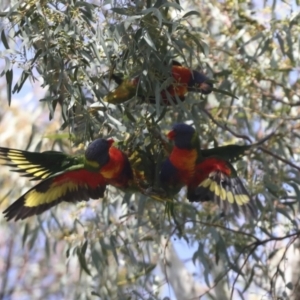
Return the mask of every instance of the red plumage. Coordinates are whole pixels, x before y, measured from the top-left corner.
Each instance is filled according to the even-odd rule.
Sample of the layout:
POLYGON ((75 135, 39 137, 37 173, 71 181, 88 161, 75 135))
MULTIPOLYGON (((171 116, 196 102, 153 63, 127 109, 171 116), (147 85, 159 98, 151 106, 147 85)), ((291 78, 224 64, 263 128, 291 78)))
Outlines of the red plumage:
MULTIPOLYGON (((165 105, 169 105, 178 103, 178 98, 180 102, 185 100, 185 95, 189 92, 196 92, 204 94, 208 94, 212 92, 213 85, 208 77, 201 73, 183 66, 176 62, 174 62, 171 71, 171 75, 173 79, 173 83, 165 89, 161 91, 161 100, 165 105)), ((112 91, 105 96, 104 101, 115 104, 119 104, 124 102, 136 96, 140 97, 144 102, 146 99, 144 95, 144 91, 140 87, 140 81, 139 77, 131 79, 127 79, 123 80, 117 76, 113 74, 112 78, 119 84, 117 88, 112 91)), ((151 95, 147 99, 152 103, 156 102, 155 96, 151 95)))
POLYGON ((126 188, 133 178, 130 164, 125 154, 118 149, 112 146, 113 140, 98 139, 89 144, 84 156, 69 156, 59 152, 46 152, 35 155, 31 152, 5 148, 0 149, 2 158, 8 161, 10 165, 27 176, 35 178, 44 179, 24 194, 4 211, 5 216, 8 220, 13 219, 17 220, 26 218, 33 215, 37 215, 64 201, 69 202, 86 201, 90 199, 94 199, 103 198, 106 186, 110 184, 119 188, 126 188), (52 164, 42 163, 52 161, 52 164))
POLYGON ((97 187, 100 184, 104 186, 107 183, 105 179, 101 174, 93 172, 90 172, 84 169, 78 169, 80 170, 70 171, 64 173, 53 178, 53 183, 58 184, 56 185, 62 184, 68 181, 71 181, 79 185, 86 184, 90 187, 93 188, 97 187))
POLYGON ((218 171, 230 177, 231 173, 231 169, 229 167, 227 162, 219 158, 215 157, 208 157, 200 162, 200 163, 196 164, 193 178, 191 179, 188 185, 191 187, 195 187, 199 185, 202 181, 206 179, 210 173, 218 171))
MULTIPOLYGON (((196 92, 200 93, 207 94, 211 93, 213 86, 208 77, 203 74, 199 72, 180 65, 172 65, 172 76, 175 82, 165 90, 161 91, 161 96, 162 100, 165 105, 171 105, 171 102, 178 103, 178 97, 180 101, 184 101, 185 97, 188 92, 196 92), (169 100, 171 96, 171 101, 169 100)), ((155 98, 150 96, 150 102, 155 104, 155 98)))
POLYGON ((100 173, 105 179, 106 183, 120 188, 124 188, 128 187, 129 183, 133 179, 133 175, 131 167, 127 157, 123 152, 118 149, 114 147, 110 147, 109 152, 109 161, 101 168, 100 173))

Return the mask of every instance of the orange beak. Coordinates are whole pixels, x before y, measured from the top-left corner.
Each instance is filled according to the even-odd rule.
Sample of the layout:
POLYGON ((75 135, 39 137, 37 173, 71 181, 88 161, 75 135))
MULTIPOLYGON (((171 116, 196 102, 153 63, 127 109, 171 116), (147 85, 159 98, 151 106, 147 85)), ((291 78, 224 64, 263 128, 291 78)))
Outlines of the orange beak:
POLYGON ((107 141, 109 145, 110 148, 114 142, 114 140, 112 139, 108 139, 107 141))
POLYGON ((174 140, 175 136, 175 131, 173 130, 171 131, 167 134, 168 139, 173 140, 174 140))

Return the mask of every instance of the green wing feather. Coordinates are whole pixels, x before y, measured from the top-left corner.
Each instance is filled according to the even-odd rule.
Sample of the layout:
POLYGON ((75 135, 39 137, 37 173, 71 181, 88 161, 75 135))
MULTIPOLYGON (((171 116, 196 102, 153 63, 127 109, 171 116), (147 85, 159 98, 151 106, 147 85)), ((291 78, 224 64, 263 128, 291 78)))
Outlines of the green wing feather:
POLYGON ((205 158, 213 156, 217 156, 223 159, 232 163, 238 160, 245 155, 248 150, 249 150, 256 145, 255 144, 253 145, 230 145, 224 146, 208 149, 204 149, 200 151, 202 157, 205 158))
POLYGON ((200 152, 201 157, 206 158, 212 156, 217 156, 223 159, 232 163, 237 161, 242 157, 248 153, 246 152, 252 149, 257 148, 258 148, 269 139, 274 135, 274 132, 255 143, 248 145, 229 145, 207 149, 201 149, 200 152))
POLYGON ((36 152, 32 152, 14 149, 0 147, 0 158, 8 162, 4 165, 7 165, 13 168, 12 171, 23 173, 23 176, 32 178, 30 180, 42 180, 61 173, 67 170, 74 170, 78 169, 83 168, 84 164, 84 156, 70 156, 65 154, 61 152, 54 151, 36 152))

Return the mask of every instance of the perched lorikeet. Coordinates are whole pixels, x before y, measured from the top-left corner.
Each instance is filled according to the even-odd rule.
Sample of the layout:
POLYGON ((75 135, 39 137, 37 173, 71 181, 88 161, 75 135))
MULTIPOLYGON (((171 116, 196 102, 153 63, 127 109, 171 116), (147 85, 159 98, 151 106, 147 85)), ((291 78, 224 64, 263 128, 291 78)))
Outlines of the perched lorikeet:
POLYGON ((160 180, 163 188, 169 193, 173 191, 175 193, 179 191, 181 187, 188 186, 187 198, 192 202, 215 201, 226 212, 231 204, 236 214, 239 210, 241 206, 245 213, 249 212, 255 215, 255 209, 250 197, 242 182, 231 163, 220 156, 215 155, 204 157, 201 154, 199 138, 194 128, 185 124, 181 123, 174 126, 172 131, 168 133, 168 138, 174 140, 174 146, 170 155, 162 165, 160 175, 160 180))
MULTIPOLYGON (((195 70, 191 70, 188 68, 183 66, 177 62, 173 62, 171 73, 174 80, 174 83, 165 90, 164 89, 161 93, 162 102, 167 105, 170 105, 172 101, 176 105, 178 97, 181 101, 185 101, 185 95, 189 92, 196 92, 200 93, 207 94, 211 93, 213 85, 210 81, 208 77, 201 73, 195 70)), ((115 75, 111 76, 116 82, 119 86, 105 96, 104 101, 115 104, 119 104, 124 102, 132 98, 137 95, 144 100, 143 92, 139 89, 139 78, 127 79, 123 80, 119 77, 115 75)), ((149 100, 151 103, 155 103, 155 97, 150 95, 149 100)))
POLYGON ((6 165, 13 167, 14 171, 23 173, 23 176, 31 177, 32 180, 43 180, 28 191, 6 209, 4 213, 7 220, 16 219, 24 219, 31 216, 40 214, 63 201, 69 202, 86 201, 90 198, 95 199, 103 197, 107 183, 118 187, 125 188, 132 179, 132 171, 130 165, 126 156, 123 152, 112 146, 114 139, 103 139, 99 138, 89 144, 84 155, 78 156, 70 156, 61 152, 49 151, 38 153, 6 148, 0 148, 0 157, 8 162, 6 165))
POLYGON ((182 187, 189 184, 194 177, 196 161, 198 157, 198 149, 200 149, 200 144, 199 139, 196 132, 194 128, 186 124, 180 123, 173 126, 173 130, 169 132, 167 136, 170 140, 174 140, 174 146, 171 153, 167 159, 162 163, 160 174, 160 181, 162 186, 170 196, 178 193, 182 187))
POLYGON ((119 84, 114 90, 110 92, 105 96, 103 100, 106 102, 114 104, 120 104, 125 102, 129 100, 134 97, 137 93, 139 81, 139 78, 130 79, 126 79, 122 80, 122 79, 115 75, 111 77, 119 84))

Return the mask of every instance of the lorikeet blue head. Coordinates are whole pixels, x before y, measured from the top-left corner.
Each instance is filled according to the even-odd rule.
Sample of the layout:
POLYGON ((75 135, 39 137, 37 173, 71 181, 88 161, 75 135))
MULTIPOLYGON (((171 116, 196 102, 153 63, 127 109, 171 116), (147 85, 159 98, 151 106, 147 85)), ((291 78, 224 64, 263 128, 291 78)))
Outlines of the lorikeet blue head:
POLYGON ((109 160, 109 149, 113 143, 115 141, 112 139, 108 139, 108 140, 100 138, 98 138, 89 144, 88 147, 85 152, 85 157, 87 161, 92 162, 96 162, 99 164, 99 168, 100 167, 104 166, 109 160))
POLYGON ((192 75, 188 84, 188 90, 194 92, 198 92, 200 91, 204 94, 208 94, 212 92, 213 85, 210 81, 209 83, 209 78, 207 77, 203 74, 195 70, 193 70, 192 73, 192 75))
POLYGON ((170 140, 174 140, 174 142, 175 146, 181 149, 192 149, 196 147, 196 142, 198 139, 195 129, 191 126, 183 123, 179 123, 174 125, 172 131, 169 132, 167 136, 170 140))

